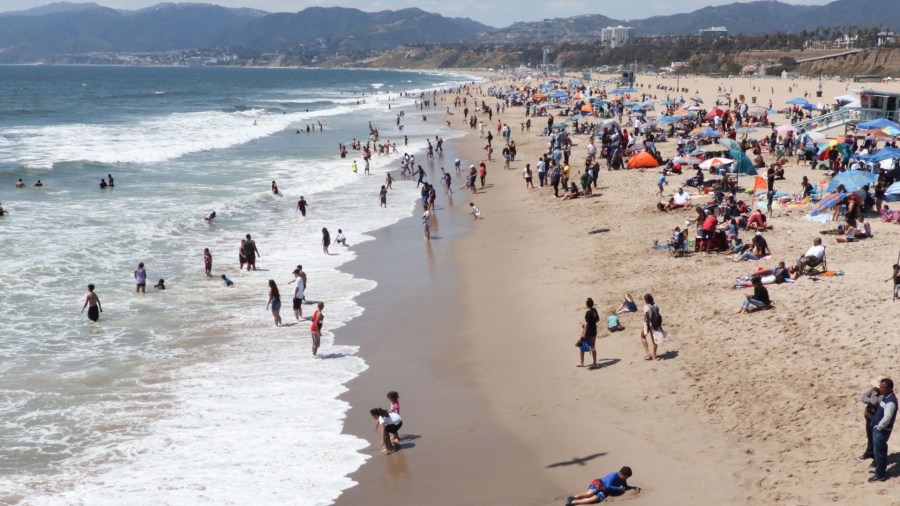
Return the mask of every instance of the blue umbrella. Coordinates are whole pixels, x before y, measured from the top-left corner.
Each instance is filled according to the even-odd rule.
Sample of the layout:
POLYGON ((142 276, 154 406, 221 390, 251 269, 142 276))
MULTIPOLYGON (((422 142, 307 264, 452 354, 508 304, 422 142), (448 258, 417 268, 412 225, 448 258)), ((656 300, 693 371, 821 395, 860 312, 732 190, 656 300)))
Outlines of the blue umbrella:
POLYGON ((550 98, 566 98, 568 95, 565 93, 558 91, 551 93, 547 96, 550 98))
POLYGON ((719 133, 713 130, 709 129, 705 129, 695 134, 696 137, 711 138, 716 138, 721 137, 719 133))
POLYGON ((896 182, 888 187, 885 191, 885 195, 892 197, 885 200, 892 201, 896 201, 900 195, 900 182, 896 182))
POLYGON ((756 132, 757 130, 753 128, 739 128, 735 130, 736 135, 737 134, 748 134, 756 132))
POLYGON ((675 105, 673 104, 677 103, 671 100, 665 100, 660 102, 660 105, 667 105, 665 106, 671 105, 675 105))
POLYGON ((876 129, 880 130, 886 128, 896 128, 900 129, 900 125, 884 118, 880 118, 878 119, 869 121, 858 124, 857 127, 858 130, 871 129, 876 129))
POLYGON ((809 103, 806 99, 799 97, 797 97, 787 101, 787 104, 794 105, 800 105, 809 104, 809 103))
POLYGON ((840 173, 831 180, 828 185, 827 191, 831 192, 836 190, 839 185, 844 185, 846 190, 851 191, 875 182, 879 177, 875 174, 859 170, 853 170, 840 173))
POLYGON ((802 104, 800 107, 803 109, 811 110, 816 109, 818 107, 810 103, 805 103, 807 104, 802 104))
POLYGON ((684 118, 680 116, 663 116, 658 119, 659 124, 660 123, 665 124, 669 124, 678 122, 683 120, 684 118))
POLYGON ((812 216, 816 216, 820 214, 825 212, 842 201, 847 194, 845 193, 841 193, 839 194, 832 194, 827 197, 822 199, 812 210, 810 214, 812 216))
POLYGON ((868 161, 875 163, 876 162, 880 162, 884 160, 891 159, 900 158, 900 149, 887 147, 880 150, 876 153, 872 154, 867 157, 868 161))

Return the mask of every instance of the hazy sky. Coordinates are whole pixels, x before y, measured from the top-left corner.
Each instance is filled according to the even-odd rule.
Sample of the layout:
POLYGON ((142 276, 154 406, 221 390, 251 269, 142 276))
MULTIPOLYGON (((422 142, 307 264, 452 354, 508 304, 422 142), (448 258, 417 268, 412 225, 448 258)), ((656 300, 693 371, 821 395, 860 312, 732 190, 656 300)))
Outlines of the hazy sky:
MULTIPOLYGON (((516 0, 512 1, 494 0, 374 0, 367 1, 349 0, 217 0, 212 1, 192 0, 197 3, 212 3, 229 7, 250 7, 271 12, 296 12, 310 6, 335 6, 352 7, 367 11, 418 7, 424 10, 454 17, 468 17, 486 24, 498 27, 506 26, 516 21, 533 21, 545 18, 566 17, 581 14, 603 14, 614 19, 640 19, 652 16, 694 11, 705 6, 733 3, 733 0, 632 0, 628 1, 614 0, 516 0)), ((127 9, 136 9, 155 5, 162 0, 95 0, 98 4, 114 8, 127 9)), ((0 0, 0 11, 20 10, 48 4, 55 0, 0 0)), ((799 4, 825 4, 832 0, 782 0, 786 3, 799 4)))

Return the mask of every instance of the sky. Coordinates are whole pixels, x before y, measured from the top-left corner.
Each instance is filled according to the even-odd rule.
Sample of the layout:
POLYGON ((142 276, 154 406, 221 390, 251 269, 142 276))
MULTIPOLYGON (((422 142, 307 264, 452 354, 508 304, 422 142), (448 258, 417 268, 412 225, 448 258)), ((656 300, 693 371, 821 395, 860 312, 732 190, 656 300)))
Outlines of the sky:
MULTIPOLYGON (((534 21, 546 18, 567 17, 583 14, 602 14, 614 19, 641 19, 656 15, 665 15, 696 10, 706 6, 734 3, 734 0, 632 0, 625 2, 618 0, 517 0, 513 1, 495 0, 336 0, 193 0, 194 3, 211 3, 229 7, 249 7, 271 12, 296 12, 311 6, 337 6, 357 8, 365 11, 394 10, 409 7, 415 7, 453 17, 467 17, 495 27, 505 27, 517 21, 534 21)), ((112 8, 133 10, 151 6, 161 2, 161 0, 95 0, 95 3, 112 8)), ((0 0, 0 12, 26 9, 48 4, 55 0, 0 0)), ((828 3, 832 0, 781 0, 785 3, 819 5, 828 3)), ((82 0, 69 0, 78 3, 82 0)))

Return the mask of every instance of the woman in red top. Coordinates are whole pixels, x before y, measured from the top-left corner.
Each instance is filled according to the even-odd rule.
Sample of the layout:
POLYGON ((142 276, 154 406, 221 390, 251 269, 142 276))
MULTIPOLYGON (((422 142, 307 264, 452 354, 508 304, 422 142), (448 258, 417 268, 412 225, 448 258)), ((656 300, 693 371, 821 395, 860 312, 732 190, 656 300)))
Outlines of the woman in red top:
POLYGON ((324 306, 324 302, 318 302, 317 308, 312 317, 311 333, 312 339, 312 353, 315 358, 320 342, 322 325, 324 317, 323 313, 324 306))

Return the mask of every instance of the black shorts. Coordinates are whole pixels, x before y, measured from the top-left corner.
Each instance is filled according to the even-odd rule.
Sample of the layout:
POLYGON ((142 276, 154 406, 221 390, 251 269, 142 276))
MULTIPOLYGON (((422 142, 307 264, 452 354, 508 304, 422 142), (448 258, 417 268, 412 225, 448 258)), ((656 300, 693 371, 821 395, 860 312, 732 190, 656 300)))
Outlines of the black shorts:
POLYGON ((292 301, 292 305, 294 310, 298 310, 302 308, 302 299, 300 298, 293 298, 292 301))
POLYGON ((402 420, 400 423, 396 424, 389 425, 385 425, 385 429, 384 427, 385 432, 392 434, 397 434, 402 425, 402 420))
POLYGON ((701 230, 701 239, 710 239, 713 237, 714 233, 713 231, 703 230, 701 230))

